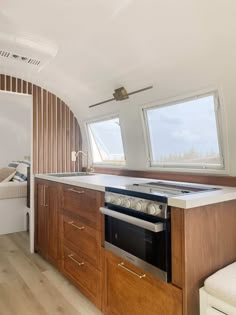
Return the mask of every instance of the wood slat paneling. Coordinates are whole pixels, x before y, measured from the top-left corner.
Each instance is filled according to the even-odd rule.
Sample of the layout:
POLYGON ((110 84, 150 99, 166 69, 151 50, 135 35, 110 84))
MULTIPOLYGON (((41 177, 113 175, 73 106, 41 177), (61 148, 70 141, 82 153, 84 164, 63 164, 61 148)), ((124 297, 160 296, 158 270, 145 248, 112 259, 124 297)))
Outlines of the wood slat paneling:
POLYGON ((51 138, 52 132, 52 104, 51 99, 52 101, 51 95, 52 94, 48 93, 48 105, 47 110, 48 128, 47 142, 48 160, 48 172, 52 172, 52 142, 51 138))
POLYGON ((17 88, 16 90, 16 81, 17 83, 16 78, 12 77, 12 87, 11 91, 14 92, 16 92, 17 88))
POLYGON ((53 94, 29 82, 2 74, 0 74, 0 90, 14 92, 32 95, 33 105, 33 170, 34 174, 38 173, 74 171, 79 171, 81 168, 81 164, 71 162, 71 151, 75 150, 77 151, 82 146, 82 142, 79 125, 77 120, 66 104, 53 94))
MULTIPOLYGON (((62 134, 61 138, 62 142, 62 152, 65 152, 66 148, 66 107, 64 102, 63 101, 61 105, 62 115, 61 117, 62 121, 62 134)), ((62 154, 62 172, 65 172, 66 170, 66 161, 65 154, 62 154)))
MULTIPOLYGON (((47 146, 48 134, 48 112, 47 114, 48 108, 48 98, 47 100, 48 94, 46 90, 43 90, 43 102, 44 106, 43 111, 44 132, 43 137, 43 160, 46 161, 47 161, 48 157, 48 150, 47 146)), ((47 173, 48 171, 48 163, 44 163, 43 173, 47 173)))
POLYGON ((5 89, 5 75, 1 74, 0 79, 1 80, 0 85, 0 89, 4 91, 5 89))
POLYGON ((38 153, 38 115, 37 117, 38 110, 37 93, 36 94, 37 89, 35 85, 33 88, 33 165, 34 173, 38 173, 38 160, 39 162, 38 153))
POLYGON ((53 150, 52 159, 53 157, 52 170, 53 172, 57 172, 57 99, 55 95, 53 95, 52 100, 52 107, 53 105, 52 112, 52 118, 53 126, 52 135, 52 139, 53 143, 52 144, 53 150))
POLYGON ((27 90, 28 83, 25 81, 23 81, 23 92, 25 95, 28 91, 27 90))
POLYGON ((32 93, 32 85, 29 81, 27 84, 27 93, 31 95, 32 93))
POLYGON ((17 91, 18 93, 22 93, 22 80, 21 79, 17 79, 17 91))
MULTIPOLYGON (((74 121, 75 127, 74 125, 75 131, 75 151, 77 152, 82 149, 81 148, 80 143, 81 143, 80 138, 80 129, 78 124, 77 122, 76 124, 77 120, 74 116, 74 121)), ((75 168, 76 170, 79 169, 79 165, 82 165, 82 158, 81 153, 76 160, 75 164, 75 168)))
POLYGON ((70 169, 70 162, 71 158, 70 154, 71 150, 70 141, 70 111, 68 107, 66 109, 66 171, 69 171, 70 169))
POLYGON ((11 88, 11 77, 10 76, 6 76, 6 91, 12 91, 11 88))
MULTIPOLYGON (((74 151, 75 151, 75 143, 74 128, 74 116, 71 110, 70 112, 70 130, 72 130, 72 132, 70 134, 70 142, 71 152, 74 151)), ((75 164, 71 159, 70 157, 71 164, 70 167, 73 171, 75 168, 75 164)))
POLYGON ((44 133, 44 128, 43 113, 44 107, 42 103, 42 94, 41 96, 42 89, 38 87, 37 88, 37 92, 38 112, 38 136, 39 134, 38 141, 38 156, 39 160, 38 162, 39 172, 43 171, 44 165, 44 154, 43 156, 44 150, 44 145, 43 141, 44 133))
POLYGON ((57 168, 58 172, 62 172, 62 144, 61 140, 62 130, 62 121, 61 117, 62 113, 61 107, 62 109, 61 102, 61 101, 58 97, 57 100, 57 168))

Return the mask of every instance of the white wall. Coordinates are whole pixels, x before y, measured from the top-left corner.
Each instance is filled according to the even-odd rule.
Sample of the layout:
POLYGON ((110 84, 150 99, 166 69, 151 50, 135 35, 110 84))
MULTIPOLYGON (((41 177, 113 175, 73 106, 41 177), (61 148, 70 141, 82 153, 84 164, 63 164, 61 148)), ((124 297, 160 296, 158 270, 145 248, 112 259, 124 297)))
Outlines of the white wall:
POLYGON ((0 92, 0 145, 1 149, 0 160, 0 167, 7 166, 10 161, 15 160, 24 159, 25 156, 31 156, 31 122, 32 100, 32 96, 26 96, 14 93, 0 92))

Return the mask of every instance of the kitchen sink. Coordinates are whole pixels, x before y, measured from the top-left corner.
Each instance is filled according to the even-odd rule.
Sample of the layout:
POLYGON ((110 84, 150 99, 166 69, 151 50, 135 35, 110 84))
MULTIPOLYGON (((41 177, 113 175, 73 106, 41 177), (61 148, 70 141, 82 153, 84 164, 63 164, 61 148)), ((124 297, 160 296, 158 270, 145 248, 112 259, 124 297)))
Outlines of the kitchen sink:
POLYGON ((84 176, 88 176, 95 175, 94 173, 80 172, 72 172, 68 173, 56 173, 46 174, 50 176, 61 177, 71 177, 84 176))

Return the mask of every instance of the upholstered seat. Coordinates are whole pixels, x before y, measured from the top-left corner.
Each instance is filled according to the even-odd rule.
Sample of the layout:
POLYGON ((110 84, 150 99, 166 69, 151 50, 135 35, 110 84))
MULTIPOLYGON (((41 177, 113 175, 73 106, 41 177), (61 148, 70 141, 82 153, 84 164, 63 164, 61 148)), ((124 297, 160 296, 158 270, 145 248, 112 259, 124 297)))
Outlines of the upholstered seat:
POLYGON ((232 315, 236 315, 236 262, 218 271, 214 274, 205 280, 204 288, 200 289, 200 305, 201 315, 220 314, 220 313, 232 315))
POLYGON ((236 262, 220 270, 208 278, 205 282, 205 288, 206 292, 225 302, 230 304, 236 307, 236 262))

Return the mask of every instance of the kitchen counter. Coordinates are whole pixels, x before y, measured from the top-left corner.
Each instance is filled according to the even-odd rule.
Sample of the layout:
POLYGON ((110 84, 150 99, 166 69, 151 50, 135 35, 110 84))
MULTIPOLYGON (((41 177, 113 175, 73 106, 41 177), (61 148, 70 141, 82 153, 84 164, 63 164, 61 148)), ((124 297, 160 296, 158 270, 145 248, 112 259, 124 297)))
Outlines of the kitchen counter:
MULTIPOLYGON (((102 174, 95 174, 86 176, 64 177, 59 177, 53 176, 49 174, 38 174, 34 177, 64 184, 67 184, 86 188, 104 192, 106 187, 111 187, 124 188, 125 185, 140 184, 150 182, 154 182, 158 180, 143 178, 139 178, 102 174)), ((175 207, 187 209, 221 202, 228 201, 236 199, 236 188, 233 187, 201 185, 203 187, 212 187, 221 188, 218 190, 204 192, 200 192, 177 196, 172 197, 168 198, 168 205, 175 207)), ((169 181, 167 183, 175 183, 169 181)), ((167 182, 166 180, 161 182, 167 182)), ((188 185, 190 183, 185 183, 188 185)))

